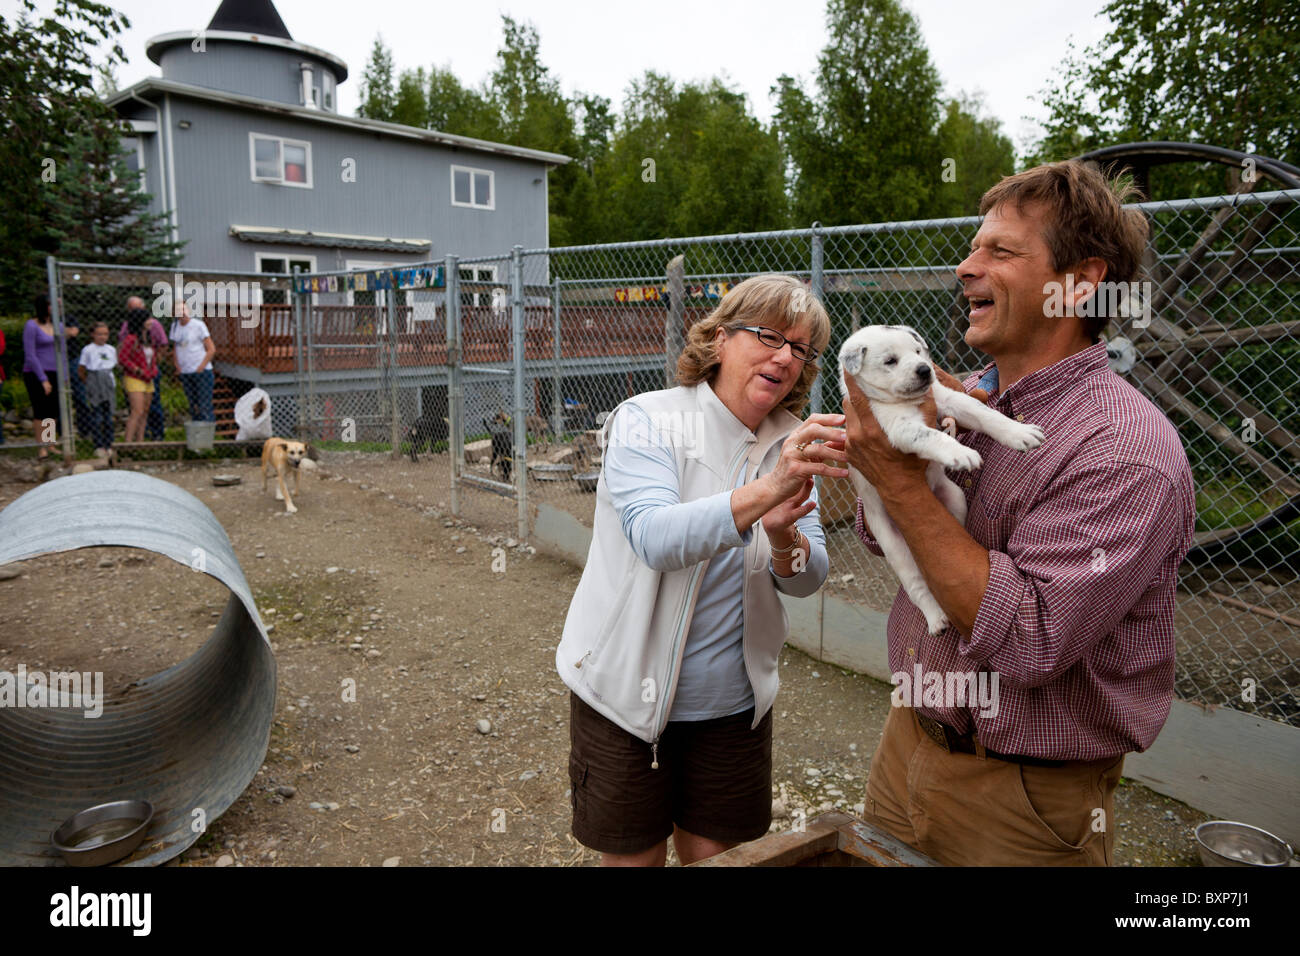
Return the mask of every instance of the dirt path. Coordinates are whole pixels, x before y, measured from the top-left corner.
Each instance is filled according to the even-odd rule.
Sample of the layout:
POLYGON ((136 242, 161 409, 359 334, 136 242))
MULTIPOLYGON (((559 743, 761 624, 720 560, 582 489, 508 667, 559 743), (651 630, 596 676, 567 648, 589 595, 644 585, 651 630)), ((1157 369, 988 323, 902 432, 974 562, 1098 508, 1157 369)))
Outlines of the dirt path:
MULTIPOLYGON (((266 762, 248 789, 185 856, 192 865, 383 865, 593 865, 598 859, 569 836, 567 694, 553 668, 554 652, 579 571, 566 564, 509 544, 503 525, 487 530, 447 516, 445 471, 371 456, 330 455, 327 478, 306 480, 293 517, 262 492, 253 462, 143 469, 200 497, 226 528, 271 634, 280 667, 276 717, 266 762), (214 489, 210 479, 218 471, 243 475, 242 485, 214 489), (356 702, 343 700, 346 678, 356 680, 356 702)), ((223 587, 161 557, 125 549, 96 549, 24 561, 21 576, 0 582, 0 668, 102 669, 108 691, 181 660, 204 640, 226 598, 223 587)), ((889 686, 785 649, 781 663, 783 686, 775 708, 774 794, 789 810, 850 808, 861 802, 869 762, 889 708, 889 686)), ((1127 782, 1119 790, 1117 860, 1122 864, 1195 864, 1191 830, 1205 815, 1127 782)), ((32 487, 0 473, 0 507, 32 487)), ((466 512, 480 522, 502 510, 473 499, 466 512)))

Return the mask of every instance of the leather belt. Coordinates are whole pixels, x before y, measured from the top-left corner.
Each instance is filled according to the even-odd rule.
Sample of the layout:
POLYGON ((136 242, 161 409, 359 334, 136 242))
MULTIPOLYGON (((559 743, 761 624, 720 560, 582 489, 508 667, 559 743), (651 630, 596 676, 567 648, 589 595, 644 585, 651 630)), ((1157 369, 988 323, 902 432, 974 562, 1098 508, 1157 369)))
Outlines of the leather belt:
POLYGON ((1028 756, 1004 754, 983 748, 978 742, 973 734, 960 735, 952 728, 928 717, 913 709, 916 718, 923 731, 939 746, 947 752, 957 752, 992 758, 1024 765, 1056 768, 1065 766, 1069 762, 1028 756))

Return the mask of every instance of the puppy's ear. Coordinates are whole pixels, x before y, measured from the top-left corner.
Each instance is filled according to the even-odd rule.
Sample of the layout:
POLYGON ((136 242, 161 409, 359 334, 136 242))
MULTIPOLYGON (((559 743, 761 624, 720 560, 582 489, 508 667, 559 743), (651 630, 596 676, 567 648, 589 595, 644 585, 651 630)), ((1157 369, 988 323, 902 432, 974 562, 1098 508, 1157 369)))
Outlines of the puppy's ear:
POLYGON ((849 375, 857 375, 863 366, 867 352, 867 346, 863 345, 846 351, 841 357, 841 366, 849 375))
POLYGON ((928 344, 914 329, 909 326, 905 326, 906 331, 924 348, 928 351, 928 344))

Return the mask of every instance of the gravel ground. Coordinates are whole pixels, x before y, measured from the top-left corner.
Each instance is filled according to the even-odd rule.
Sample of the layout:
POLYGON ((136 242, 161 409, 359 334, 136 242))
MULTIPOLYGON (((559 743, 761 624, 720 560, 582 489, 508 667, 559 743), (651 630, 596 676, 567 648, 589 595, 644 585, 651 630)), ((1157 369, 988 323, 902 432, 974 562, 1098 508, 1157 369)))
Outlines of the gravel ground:
MULTIPOLYGON (((445 471, 379 456, 330 454, 318 479, 307 477, 293 517, 261 489, 254 462, 140 467, 199 496, 226 528, 271 634, 279 664, 279 694, 268 759, 246 791, 176 865, 595 865, 599 857, 572 841, 569 827, 567 694, 553 668, 554 652, 579 571, 507 538, 500 501, 472 494, 463 522, 447 515, 445 471), (215 489, 212 474, 239 473, 243 484, 215 489), (346 678, 356 680, 356 702, 343 699, 346 678)), ((126 548, 45 556, 17 565, 18 576, 0 582, 0 668, 102 669, 109 691, 182 660, 204 640, 227 597, 223 587, 164 558, 126 548)), ((774 721, 774 829, 789 827, 799 811, 860 810, 870 758, 888 712, 890 686, 785 649, 781 659, 782 686, 774 721)), ((1197 865, 1192 829, 1208 816, 1125 780, 1117 793, 1118 865, 1197 865)), ((0 460, 0 506, 32 487, 21 463, 0 460)))

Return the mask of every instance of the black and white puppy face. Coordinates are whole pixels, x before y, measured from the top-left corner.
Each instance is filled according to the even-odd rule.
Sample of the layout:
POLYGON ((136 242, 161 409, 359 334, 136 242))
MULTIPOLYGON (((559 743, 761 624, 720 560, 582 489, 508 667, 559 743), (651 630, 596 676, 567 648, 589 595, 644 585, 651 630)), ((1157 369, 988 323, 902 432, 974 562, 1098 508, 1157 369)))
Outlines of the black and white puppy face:
MULTIPOLYGON (((867 326, 847 338, 840 351, 839 360, 842 376, 852 376, 865 395, 873 401, 894 402, 918 401, 936 380, 926 342, 909 326, 867 326)), ((842 380, 842 385, 847 395, 847 386, 842 380)))

